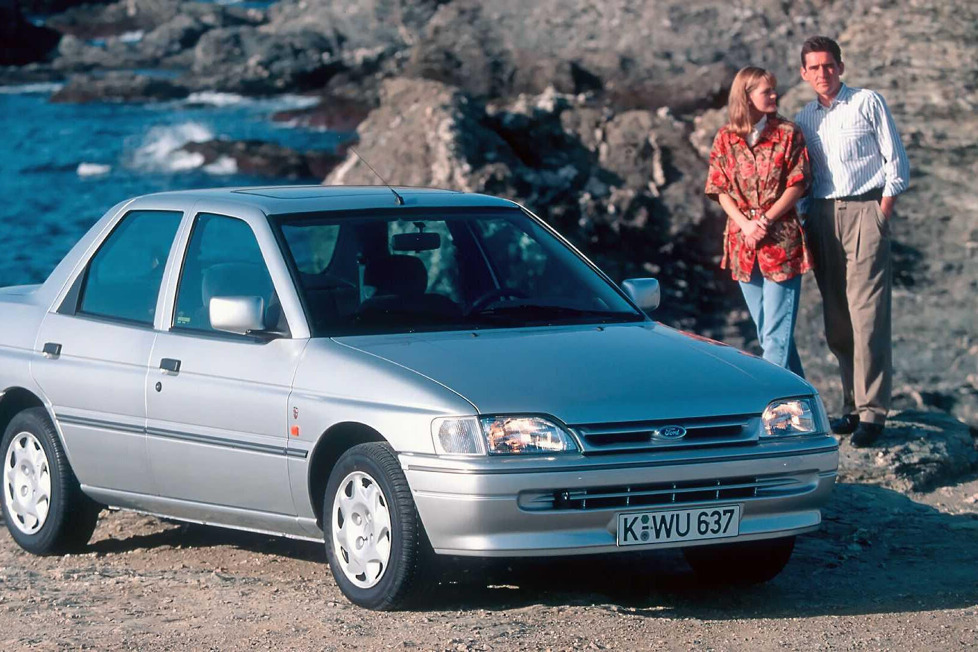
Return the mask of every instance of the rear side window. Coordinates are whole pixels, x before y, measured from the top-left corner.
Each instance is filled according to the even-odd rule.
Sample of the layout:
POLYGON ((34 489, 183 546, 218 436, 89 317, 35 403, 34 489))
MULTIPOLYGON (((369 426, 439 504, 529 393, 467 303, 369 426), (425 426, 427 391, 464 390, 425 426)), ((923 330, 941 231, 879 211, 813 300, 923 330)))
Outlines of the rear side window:
POLYGON ((210 323, 209 310, 210 299, 215 297, 256 296, 263 300, 266 324, 270 329, 285 331, 287 326, 257 240, 250 226, 242 220, 214 214, 199 214, 194 226, 181 275, 173 324, 173 328, 203 331, 214 331, 210 323))
POLYGON ((102 245, 89 264, 82 287, 78 313, 123 320, 148 325, 153 324, 160 287, 168 255, 182 217, 181 212, 161 211, 133 211, 126 216, 102 245))

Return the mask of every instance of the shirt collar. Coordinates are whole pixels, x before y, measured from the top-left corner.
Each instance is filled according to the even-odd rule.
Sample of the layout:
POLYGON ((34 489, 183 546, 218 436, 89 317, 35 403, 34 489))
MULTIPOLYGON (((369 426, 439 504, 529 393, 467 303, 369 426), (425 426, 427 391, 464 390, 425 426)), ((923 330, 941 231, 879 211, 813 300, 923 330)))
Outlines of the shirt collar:
POLYGON ((816 98, 815 103, 820 110, 830 110, 840 103, 847 104, 852 95, 852 91, 844 82, 840 84, 840 88, 830 106, 826 107, 816 98))

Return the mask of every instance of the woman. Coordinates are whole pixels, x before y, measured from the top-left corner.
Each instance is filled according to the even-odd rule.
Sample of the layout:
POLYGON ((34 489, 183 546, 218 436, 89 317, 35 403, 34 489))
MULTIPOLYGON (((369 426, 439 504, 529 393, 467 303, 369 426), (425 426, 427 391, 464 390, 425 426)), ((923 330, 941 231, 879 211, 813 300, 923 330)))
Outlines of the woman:
POLYGON ((711 152, 706 194, 720 203, 728 218, 724 238, 724 254, 721 268, 730 269, 733 279, 738 281, 755 324, 764 358, 803 377, 803 370, 794 339, 802 275, 813 267, 794 204, 805 194, 809 176, 808 159, 803 136, 799 127, 777 115, 776 79, 770 72, 754 67, 745 67, 738 72, 731 86, 728 104, 728 123, 718 131, 711 152))

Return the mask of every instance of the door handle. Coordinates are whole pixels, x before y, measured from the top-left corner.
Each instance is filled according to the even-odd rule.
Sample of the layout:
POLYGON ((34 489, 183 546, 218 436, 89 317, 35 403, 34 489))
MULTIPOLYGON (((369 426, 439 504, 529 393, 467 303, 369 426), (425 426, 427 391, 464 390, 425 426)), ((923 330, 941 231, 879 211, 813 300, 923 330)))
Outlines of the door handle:
POLYGON ((180 370, 181 366, 181 361, 176 359, 164 358, 160 362, 160 367, 163 371, 168 372, 174 374, 178 374, 180 370))
POLYGON ((62 348, 62 345, 59 343, 48 342, 43 345, 42 353, 46 357, 51 358, 55 358, 60 356, 62 348))

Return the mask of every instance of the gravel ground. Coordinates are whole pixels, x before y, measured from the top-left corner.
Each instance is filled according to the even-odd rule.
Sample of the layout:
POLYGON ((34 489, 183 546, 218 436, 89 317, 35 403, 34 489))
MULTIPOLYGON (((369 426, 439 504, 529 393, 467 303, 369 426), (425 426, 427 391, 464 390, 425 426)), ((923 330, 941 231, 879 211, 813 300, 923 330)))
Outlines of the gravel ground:
POLYGON ((876 486, 841 484, 836 489, 821 531, 800 538, 789 567, 770 584, 741 591, 698 583, 677 552, 541 564, 451 563, 450 581, 438 586, 416 610, 375 614, 347 603, 332 580, 320 545, 199 526, 180 525, 128 512, 104 512, 88 554, 39 559, 20 550, 6 533, 0 535, 0 650, 29 649, 353 649, 492 650, 599 649, 848 649, 972 649, 978 642, 978 479, 911 498, 876 486))

